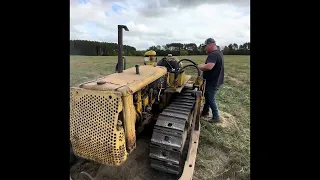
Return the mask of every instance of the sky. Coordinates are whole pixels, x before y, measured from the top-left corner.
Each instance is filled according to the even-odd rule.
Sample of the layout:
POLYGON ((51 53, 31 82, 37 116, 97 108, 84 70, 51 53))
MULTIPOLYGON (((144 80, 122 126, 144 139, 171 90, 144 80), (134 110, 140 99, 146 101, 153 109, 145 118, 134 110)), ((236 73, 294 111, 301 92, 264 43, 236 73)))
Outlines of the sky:
POLYGON ((138 50, 145 50, 151 46, 162 45, 169 43, 195 43, 198 45, 204 42, 209 37, 213 38, 220 47, 226 46, 232 43, 242 44, 246 42, 250 42, 250 0, 130 0, 70 0, 70 40, 77 40, 75 39, 105 42, 110 42, 117 43, 117 25, 122 24, 127 26, 130 31, 124 31, 123 39, 123 43, 134 47, 138 50))

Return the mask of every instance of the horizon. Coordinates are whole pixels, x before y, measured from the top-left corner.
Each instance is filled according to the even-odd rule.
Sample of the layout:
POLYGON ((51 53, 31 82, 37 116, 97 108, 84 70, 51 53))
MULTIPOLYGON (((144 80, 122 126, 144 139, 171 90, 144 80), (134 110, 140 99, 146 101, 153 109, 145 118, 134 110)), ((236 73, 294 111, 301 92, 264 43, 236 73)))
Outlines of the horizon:
MULTIPOLYGON (((113 43, 117 44, 117 42, 111 42, 95 41, 88 40, 82 39, 84 40, 78 39, 71 39, 68 41, 88 41, 100 43, 113 43)), ((228 48, 228 45, 232 44, 234 43, 230 43, 230 44, 224 46, 217 45, 217 47, 219 47, 221 51, 227 46, 228 48)), ((149 47, 145 49, 137 49, 136 47, 132 46, 130 47, 136 48, 136 51, 147 51, 149 47)), ((156 46, 160 46, 162 50, 163 47, 161 47, 167 44, 162 44, 164 45, 154 45, 156 46)), ((131 45, 123 44, 124 46, 127 45, 125 46, 129 46, 131 45)), ((190 43, 184 43, 186 44, 190 44, 193 42, 188 42, 190 43)), ((250 41, 248 42, 244 42, 246 43, 250 43, 250 41)), ((198 45, 197 46, 198 48, 201 43, 198 45)), ((240 45, 242 44, 238 44, 236 45, 240 45)), ((169 42, 168 44, 170 44, 169 42)))

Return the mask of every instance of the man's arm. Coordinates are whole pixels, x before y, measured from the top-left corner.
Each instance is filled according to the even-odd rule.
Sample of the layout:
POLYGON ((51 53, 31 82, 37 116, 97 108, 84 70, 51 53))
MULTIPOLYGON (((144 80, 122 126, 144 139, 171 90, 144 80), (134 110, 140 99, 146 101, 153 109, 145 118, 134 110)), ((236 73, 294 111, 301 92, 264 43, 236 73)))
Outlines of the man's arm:
POLYGON ((207 59, 207 64, 201 64, 198 66, 201 71, 208 71, 212 69, 214 67, 217 60, 217 56, 214 54, 210 54, 207 59))

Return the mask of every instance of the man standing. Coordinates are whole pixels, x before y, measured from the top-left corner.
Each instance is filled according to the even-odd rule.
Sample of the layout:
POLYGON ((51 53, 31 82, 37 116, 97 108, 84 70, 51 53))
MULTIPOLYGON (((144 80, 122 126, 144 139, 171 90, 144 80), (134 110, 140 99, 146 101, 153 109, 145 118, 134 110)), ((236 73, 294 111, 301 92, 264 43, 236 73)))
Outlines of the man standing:
POLYGON ((203 109, 202 116, 207 116, 209 113, 209 107, 211 108, 213 116, 210 122, 218 122, 220 121, 220 117, 217 104, 216 103, 215 99, 216 93, 221 85, 224 83, 224 60, 222 52, 217 48, 215 40, 211 38, 208 38, 205 42, 205 48, 206 52, 208 55, 205 64, 201 64, 199 65, 199 69, 203 71, 203 77, 206 81, 205 98, 205 104, 203 109))

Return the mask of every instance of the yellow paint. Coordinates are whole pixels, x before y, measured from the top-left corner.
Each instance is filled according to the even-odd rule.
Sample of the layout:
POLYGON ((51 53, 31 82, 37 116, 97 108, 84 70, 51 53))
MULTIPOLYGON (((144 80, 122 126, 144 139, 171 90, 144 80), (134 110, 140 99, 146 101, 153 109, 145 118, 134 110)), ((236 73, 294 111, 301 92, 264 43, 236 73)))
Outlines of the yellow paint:
POLYGON ((129 150, 129 153, 133 150, 135 149, 136 145, 135 123, 136 121, 136 112, 135 107, 133 103, 133 95, 123 96, 122 98, 124 106, 124 125, 126 141, 126 146, 129 150))
POLYGON ((181 86, 185 83, 185 72, 181 72, 183 73, 179 73, 177 76, 177 81, 175 81, 175 73, 169 73, 168 79, 169 85, 172 88, 177 88, 181 86))
POLYGON ((184 80, 184 82, 182 86, 180 87, 171 87, 171 86, 165 89, 165 90, 163 91, 172 93, 176 92, 180 93, 182 91, 183 87, 185 87, 188 83, 191 78, 191 75, 185 75, 184 80))
MULTIPOLYGON (((71 88, 70 121, 70 137, 72 145, 76 154, 84 158, 89 159, 104 164, 114 165, 118 166, 126 160, 128 154, 136 148, 136 136, 135 132, 136 114, 143 111, 143 106, 146 107, 149 103, 153 103, 155 96, 151 99, 147 96, 144 98, 141 97, 141 89, 161 77, 168 73, 165 67, 149 65, 140 65, 139 70, 140 74, 136 74, 136 68, 134 67, 124 70, 123 73, 115 73, 96 80, 81 84, 78 88, 71 88), (122 110, 123 119, 122 126, 118 126, 118 117, 122 110), (137 92, 138 100, 136 108, 133 102, 133 93, 137 92), (102 82, 103 80, 104 84, 98 85, 97 82, 102 82)), ((179 74, 177 85, 174 81, 174 73, 171 72, 167 80, 176 88, 184 83, 186 79, 184 73, 179 74)))
POLYGON ((123 105, 121 99, 121 93, 109 91, 96 91, 79 88, 71 88, 70 91, 71 95, 70 100, 70 140, 75 154, 81 157, 98 162, 102 164, 106 164, 120 166, 127 158, 126 143, 126 139, 124 135, 124 128, 117 128, 118 115, 123 110, 123 105))
POLYGON ((170 87, 174 87, 174 79, 175 73, 169 73, 168 79, 170 80, 168 80, 169 84, 170 87))
POLYGON ((137 110, 138 112, 142 112, 142 105, 141 94, 141 90, 140 90, 138 91, 137 92, 138 99, 137 97, 138 100, 137 101, 137 110))
MULTIPOLYGON (((99 137, 101 145, 97 142, 90 142, 91 144, 99 144, 99 147, 94 147, 83 149, 83 147, 87 139, 82 141, 76 140, 73 138, 80 139, 80 135, 75 131, 76 135, 70 133, 70 137, 75 147, 75 153, 77 153, 84 158, 93 160, 105 164, 109 164, 118 165, 126 159, 128 153, 125 149, 129 149, 129 154, 136 146, 136 136, 135 132, 136 114, 136 110, 133 101, 133 94, 152 82, 166 74, 167 71, 165 67, 155 67, 148 65, 141 65, 139 69, 140 74, 136 74, 136 69, 134 67, 124 70, 123 73, 117 73, 109 75, 99 79, 81 84, 78 89, 88 95, 105 94, 105 100, 108 101, 109 95, 118 98, 118 105, 120 109, 116 112, 112 109, 115 105, 115 101, 105 105, 108 107, 101 111, 106 113, 104 117, 100 117, 99 112, 95 112, 97 116, 88 117, 87 114, 95 110, 77 107, 77 109, 70 110, 71 114, 70 123, 71 125, 78 121, 79 114, 84 114, 81 116, 83 122, 87 121, 93 123, 82 125, 77 124, 73 125, 73 129, 81 129, 83 138, 90 136, 94 137, 99 137), (117 125, 118 117, 120 111, 123 111, 123 128, 116 129, 117 125), (107 127, 112 126, 112 132, 100 137, 100 132, 99 130, 103 130, 108 131, 107 127), (106 154, 107 150, 103 148, 114 146, 116 144, 116 148, 110 151, 106 154), (83 130, 91 128, 95 128, 95 131, 92 131, 90 135, 83 130), (106 125, 105 118, 111 118, 110 113, 114 115, 114 119, 110 120, 106 125), (94 119, 98 119, 104 124, 96 124, 94 119), (120 157, 120 161, 115 161, 115 156, 120 157), (106 83, 99 85, 96 83, 102 81, 106 83), (115 142, 111 141, 109 137, 114 137, 115 142), (123 152, 120 154, 114 154, 116 151, 123 152), (102 137, 107 138, 101 140, 102 137), (120 151, 119 148, 123 149, 120 151)), ((77 102, 82 106, 97 105, 101 104, 101 99, 90 98, 77 102)), ((142 101, 141 96, 141 90, 138 94, 138 99, 137 110, 141 112, 142 110, 142 103, 149 103, 147 98, 142 101)))
POLYGON ((185 71, 184 71, 178 75, 178 79, 177 86, 179 87, 183 85, 185 76, 185 71))
POLYGON ((144 57, 144 63, 145 65, 149 65, 156 66, 156 52, 152 50, 145 52, 144 57))
POLYGON ((145 62, 146 65, 155 66, 157 65, 157 62, 154 60, 150 59, 149 61, 145 62))
POLYGON ((150 51, 145 52, 144 56, 156 56, 156 52, 152 50, 148 50, 150 51))
POLYGON ((147 95, 144 99, 144 102, 143 103, 145 108, 149 103, 149 97, 147 95))
POLYGON ((167 73, 167 69, 165 67, 157 66, 156 67, 149 65, 141 65, 139 68, 140 74, 136 74, 136 69, 135 67, 129 68, 123 71, 123 73, 114 73, 94 81, 87 82, 80 85, 81 88, 94 90, 105 91, 117 91, 121 92, 123 96, 129 95, 132 94, 141 89, 152 82, 161 77, 167 73), (102 85, 98 85, 96 84, 100 81, 105 81, 106 83, 102 85))

